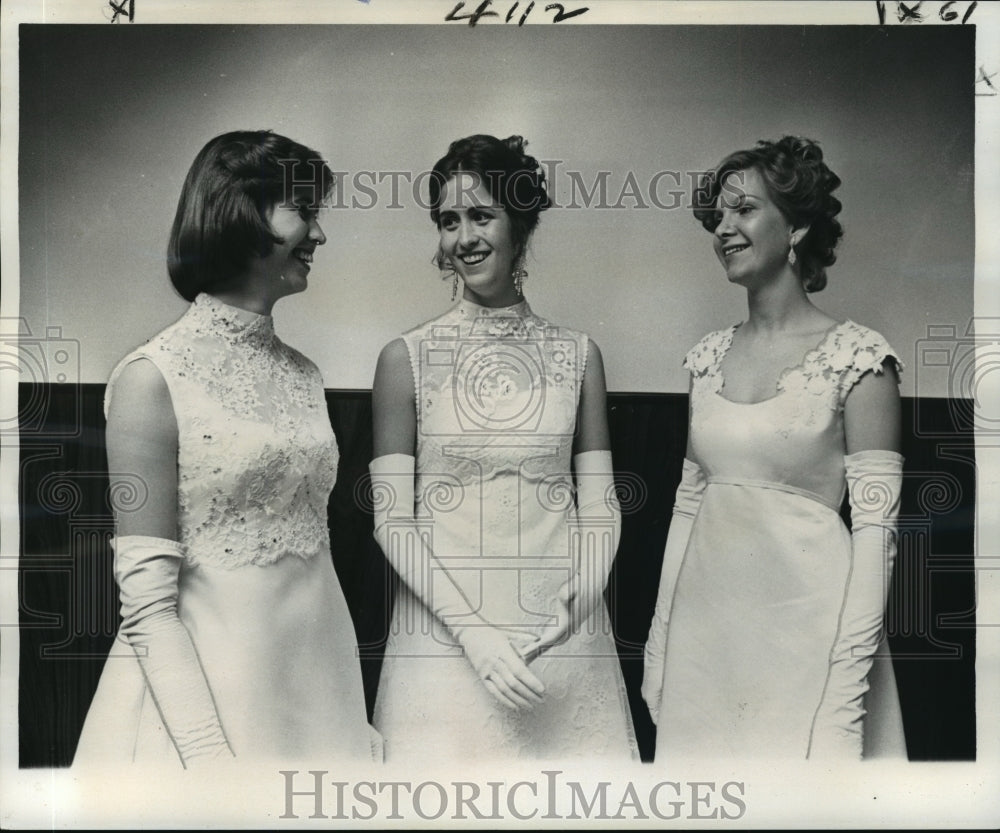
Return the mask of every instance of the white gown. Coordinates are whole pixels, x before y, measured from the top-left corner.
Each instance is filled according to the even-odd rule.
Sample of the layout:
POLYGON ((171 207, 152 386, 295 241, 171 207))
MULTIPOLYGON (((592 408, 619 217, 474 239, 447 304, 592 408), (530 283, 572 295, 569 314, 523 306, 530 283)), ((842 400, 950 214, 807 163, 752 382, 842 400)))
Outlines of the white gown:
MULTIPOLYGON (((179 538, 185 554, 179 578, 178 616, 193 640, 225 737, 237 759, 331 760, 341 757, 369 761, 380 753, 380 742, 368 726, 353 623, 331 561, 326 503, 336 478, 338 451, 327 413, 321 376, 314 364, 274 336, 273 319, 234 308, 201 293, 183 317, 123 360, 113 373, 106 392, 106 410, 121 368, 140 357, 153 361, 167 382, 179 431, 177 503, 179 538)), ((106 766, 127 761, 180 764, 180 759, 132 649, 119 634, 108 659, 82 733, 73 766, 106 766)))
MULTIPOLYGON (((753 404, 727 400, 721 368, 736 327, 709 334, 686 355, 685 364, 692 374, 691 445, 707 481, 677 580, 667 633, 662 697, 657 728, 656 760, 705 757, 806 759, 823 693, 851 560, 852 537, 838 514, 846 491, 843 405, 853 385, 868 371, 881 372, 884 359, 902 368, 890 345, 877 333, 847 320, 833 327, 799 365, 783 372, 774 397, 753 404)), ((872 687, 866 697, 865 756, 905 756, 900 710, 890 660, 884 640, 870 677, 872 687)))
MULTIPOLYGON (((430 538, 433 551, 487 621, 537 634, 552 625, 556 591, 571 574, 570 540, 577 527, 571 460, 577 410, 589 343, 587 335, 553 325, 532 313, 525 301, 509 308, 491 309, 463 300, 447 313, 404 334, 416 386, 417 422, 415 517, 430 538)), ((530 710, 512 711, 499 704, 488 692, 445 627, 404 584, 399 584, 373 721, 385 739, 387 761, 452 762, 491 759, 583 758, 630 760, 638 758, 624 684, 607 610, 603 603, 579 633, 529 666, 546 687, 543 703, 530 710)))

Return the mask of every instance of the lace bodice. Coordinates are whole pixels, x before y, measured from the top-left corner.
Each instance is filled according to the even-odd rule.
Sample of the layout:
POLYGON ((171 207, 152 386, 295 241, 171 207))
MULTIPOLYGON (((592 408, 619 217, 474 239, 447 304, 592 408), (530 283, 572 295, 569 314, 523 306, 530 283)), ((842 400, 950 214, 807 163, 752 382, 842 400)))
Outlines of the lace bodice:
MULTIPOLYGON (((443 315, 404 334, 414 377, 417 421, 415 511, 421 537, 481 618, 493 624, 536 635, 555 622, 558 592, 576 568, 575 545, 581 536, 571 471, 576 419, 590 342, 585 334, 554 325, 534 314, 526 302, 502 309, 485 308, 464 300, 443 315)), ((602 604, 576 634, 531 664, 547 690, 543 702, 531 710, 512 711, 496 702, 457 645, 453 635, 404 581, 398 591, 373 720, 386 739, 388 759, 421 761, 439 754, 455 760, 585 757, 592 760, 630 760, 638 756, 608 611, 602 604)), ((424 598, 432 598, 443 571, 434 567, 410 580, 430 583, 424 598)))
POLYGON ((417 468, 420 473, 448 473, 458 485, 489 481, 504 475, 520 475, 537 483, 550 474, 568 475, 580 390, 587 359, 588 339, 585 334, 552 324, 532 312, 526 301, 506 308, 488 308, 463 300, 445 314, 410 331, 403 336, 409 352, 417 401, 417 468))
POLYGON ((124 359, 113 373, 106 392, 105 411, 111 399, 116 378, 126 364, 143 357, 153 361, 167 382, 178 427, 178 526, 187 561, 228 568, 274 563, 290 553, 305 559, 329 550, 327 499, 336 479, 338 451, 327 413, 321 375, 314 364, 274 335, 273 319, 228 306, 212 296, 200 294, 183 317, 124 359))
POLYGON ((891 360, 899 373, 903 366, 894 350, 879 333, 848 320, 832 326, 818 344, 805 355, 800 363, 781 372, 774 397, 753 403, 734 402, 726 398, 722 363, 731 345, 737 326, 710 333, 689 351, 683 363, 692 374, 692 443, 696 457, 710 479, 731 478, 785 484, 839 510, 845 486, 843 456, 847 452, 842 409, 852 388, 866 372, 882 373, 885 360, 891 360))

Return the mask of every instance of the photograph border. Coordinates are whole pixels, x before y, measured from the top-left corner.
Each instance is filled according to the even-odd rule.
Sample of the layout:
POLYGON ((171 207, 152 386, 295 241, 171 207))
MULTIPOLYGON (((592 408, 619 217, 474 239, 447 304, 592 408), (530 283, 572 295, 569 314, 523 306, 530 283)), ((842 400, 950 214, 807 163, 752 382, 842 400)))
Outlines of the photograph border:
MULTIPOLYGON (((567 789, 535 802, 531 825, 558 827, 628 825, 646 828, 695 823, 700 827, 964 827, 1000 825, 1000 714, 994 705, 1000 701, 1000 515, 1000 435, 990 417, 996 414, 996 352, 1000 335, 1000 237, 995 232, 1000 214, 1000 165, 996 161, 1000 125, 1000 65, 1000 9, 994 4, 923 2, 921 22, 903 15, 898 2, 792 2, 648 0, 565 0, 564 8, 588 10, 559 24, 536 12, 525 25, 591 26, 612 24, 651 25, 962 25, 962 14, 977 27, 975 145, 975 266, 974 317, 979 355, 973 393, 986 418, 976 420, 976 495, 975 568, 977 601, 976 670, 977 758, 975 762, 865 763, 862 767, 707 765, 680 778, 654 772, 648 763, 607 773, 603 767, 554 762, 539 766, 512 765, 500 771, 470 765, 460 773, 430 766, 418 776, 421 782, 478 784, 486 797, 494 784, 535 784, 535 797, 553 783, 554 771, 581 784, 579 793, 567 789), (667 820, 648 813, 648 796, 666 780, 679 783, 688 816, 667 820), (582 815, 576 808, 602 789, 607 782, 611 808, 634 806, 633 794, 647 809, 646 816, 582 815), (720 803, 704 798, 731 784, 729 798, 720 803)), ((274 770, 237 767, 191 777, 171 772, 104 773, 90 781, 68 771, 18 769, 18 654, 19 450, 17 431, 0 433, 0 640, 0 825, 7 827, 201 827, 207 823, 245 828, 380 825, 387 826, 512 827, 524 824, 508 806, 498 817, 456 816, 387 811, 380 799, 376 819, 325 814, 328 818, 286 817, 287 777, 274 770), (95 790, 111 805, 94 806, 95 790)), ((0 7, 3 90, 0 120, 0 202, 3 287, 0 318, 15 321, 19 315, 18 138, 18 25, 24 23, 74 23, 149 26, 177 23, 293 23, 470 25, 444 20, 458 1, 315 0, 273 4, 209 1, 187 4, 155 0, 29 2, 9 0, 0 7)), ((342 777, 318 761, 300 772, 330 771, 329 783, 403 782, 417 779, 391 765, 342 777)), ((0 375, 0 426, 17 425, 18 377, 5 369, 0 375)), ((337 802, 340 787, 326 786, 328 802, 337 802)), ((480 4, 472 0, 460 9, 464 15, 480 4)), ((17 334, 3 332, 3 341, 17 343, 17 334)), ((509 8, 513 0, 494 0, 493 6, 509 8)), ((476 25, 500 25, 483 17, 476 25)))

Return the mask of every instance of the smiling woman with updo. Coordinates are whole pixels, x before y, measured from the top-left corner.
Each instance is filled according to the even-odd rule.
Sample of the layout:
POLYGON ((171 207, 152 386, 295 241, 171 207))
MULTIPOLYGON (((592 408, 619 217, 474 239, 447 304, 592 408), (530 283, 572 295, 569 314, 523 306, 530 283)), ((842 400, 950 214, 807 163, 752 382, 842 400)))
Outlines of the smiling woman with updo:
POLYGON ((833 318, 812 304, 812 294, 824 288, 842 230, 837 218, 842 205, 833 194, 840 184, 815 141, 790 136, 731 154, 703 178, 695 196, 695 215, 709 233, 727 281, 747 292, 748 320, 706 335, 685 357, 691 380, 689 439, 666 546, 657 605, 646 648, 643 694, 657 727, 656 760, 668 763, 689 758, 852 760, 864 756, 905 755, 895 684, 883 634, 883 619, 895 548, 894 536, 902 476, 897 355, 881 335, 855 322, 833 318), (846 493, 852 510, 850 532, 838 514, 846 493))
POLYGON ((439 234, 436 261, 460 299, 450 310, 388 344, 379 358, 374 385, 374 459, 371 466, 377 539, 400 579, 373 722, 386 739, 386 760, 457 761, 582 757, 628 760, 638 757, 624 687, 603 593, 617 545, 620 513, 613 483, 601 353, 585 334, 549 322, 533 312, 524 296, 527 244, 549 202, 543 173, 521 139, 477 135, 455 141, 434 167, 430 185, 431 218, 439 234))

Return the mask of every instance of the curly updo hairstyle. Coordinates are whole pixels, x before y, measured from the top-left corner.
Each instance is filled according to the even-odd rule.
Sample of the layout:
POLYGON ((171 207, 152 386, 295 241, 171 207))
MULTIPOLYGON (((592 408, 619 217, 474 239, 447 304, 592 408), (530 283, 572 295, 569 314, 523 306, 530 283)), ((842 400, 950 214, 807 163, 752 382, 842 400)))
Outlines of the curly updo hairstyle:
POLYGON ((759 172, 772 200, 793 227, 809 226, 809 231, 795 247, 803 287, 808 292, 818 292, 827 285, 826 269, 836 261, 835 247, 843 234, 842 225, 835 219, 843 207, 833 193, 842 182, 825 163, 818 142, 801 137, 785 136, 777 141, 760 140, 753 149, 737 151, 729 155, 713 170, 703 175, 694 193, 693 206, 695 216, 707 231, 714 232, 720 221, 716 206, 726 179, 731 173, 753 169, 759 172))
POLYGON ((286 201, 314 209, 326 199, 334 185, 333 175, 318 153, 290 139, 267 130, 227 132, 210 140, 196 156, 184 182, 168 244, 167 265, 173 285, 182 297, 191 302, 200 292, 210 292, 229 287, 246 269, 253 257, 266 257, 281 240, 270 225, 269 216, 274 207, 286 201))
MULTIPOLYGON (((529 239, 539 222, 541 212, 551 206, 544 172, 536 159, 525 151, 527 143, 521 136, 513 135, 503 140, 484 134, 477 134, 451 142, 447 153, 434 165, 429 182, 431 220, 439 227, 442 193, 448 180, 457 173, 477 174, 485 185, 495 202, 504 208, 511 221, 516 256, 523 255, 529 239)), ((435 259, 439 268, 444 268, 443 255, 439 250, 435 259)))

